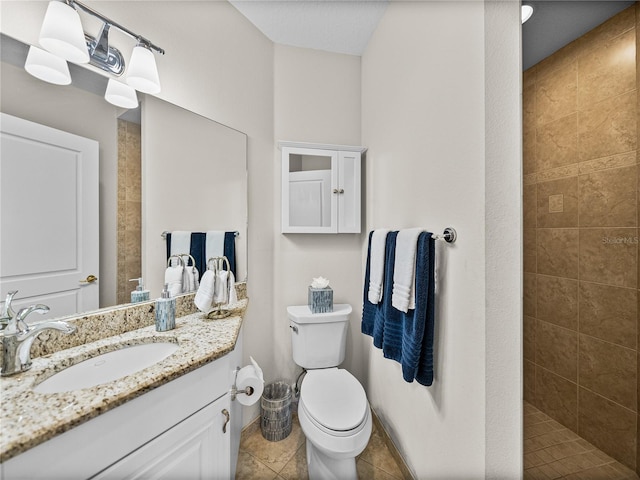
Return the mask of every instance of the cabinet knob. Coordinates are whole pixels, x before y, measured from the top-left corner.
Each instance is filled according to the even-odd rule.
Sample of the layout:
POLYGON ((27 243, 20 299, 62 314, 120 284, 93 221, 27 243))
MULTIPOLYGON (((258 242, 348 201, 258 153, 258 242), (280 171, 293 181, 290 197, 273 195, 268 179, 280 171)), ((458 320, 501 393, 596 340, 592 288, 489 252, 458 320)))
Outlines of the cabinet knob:
POLYGON ((221 413, 225 416, 225 421, 222 428, 223 434, 226 433, 227 425, 229 423, 230 419, 230 415, 228 410, 227 409, 223 409, 221 413))

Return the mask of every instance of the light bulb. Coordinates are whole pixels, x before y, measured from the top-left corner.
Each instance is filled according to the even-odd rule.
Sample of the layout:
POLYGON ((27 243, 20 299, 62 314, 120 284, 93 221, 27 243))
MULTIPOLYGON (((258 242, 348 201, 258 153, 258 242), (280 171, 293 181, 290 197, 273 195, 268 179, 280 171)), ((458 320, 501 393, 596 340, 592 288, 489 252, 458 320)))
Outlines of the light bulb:
POLYGON ((528 20, 529 20, 533 13, 533 6, 529 5, 522 5, 521 8, 521 23, 523 24, 528 20))

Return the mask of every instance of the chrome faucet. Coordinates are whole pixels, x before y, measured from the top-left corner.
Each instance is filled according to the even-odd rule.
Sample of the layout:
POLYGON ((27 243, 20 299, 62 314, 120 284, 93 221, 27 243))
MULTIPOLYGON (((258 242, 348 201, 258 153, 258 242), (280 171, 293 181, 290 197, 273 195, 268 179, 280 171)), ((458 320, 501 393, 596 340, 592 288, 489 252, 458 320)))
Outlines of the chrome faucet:
POLYGON ((53 329, 68 334, 75 332, 75 327, 63 321, 49 321, 29 326, 25 321, 27 316, 34 312, 44 314, 49 311, 49 307, 42 304, 32 305, 21 309, 14 315, 10 306, 11 300, 16 292, 9 292, 1 320, 7 319, 7 326, 0 333, 2 344, 2 351, 0 376, 10 376, 28 370, 31 366, 30 350, 33 342, 39 333, 46 330, 53 329))

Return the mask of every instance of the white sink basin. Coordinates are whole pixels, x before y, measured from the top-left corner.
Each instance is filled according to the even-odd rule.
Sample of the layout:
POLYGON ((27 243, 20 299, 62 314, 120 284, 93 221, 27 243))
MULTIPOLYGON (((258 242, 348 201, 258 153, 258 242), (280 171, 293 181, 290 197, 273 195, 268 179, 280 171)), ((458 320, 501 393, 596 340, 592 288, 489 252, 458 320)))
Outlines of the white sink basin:
POLYGON ((34 387, 34 391, 40 393, 58 393, 87 388, 113 381, 151 366, 169 356, 177 350, 179 344, 163 342, 143 344, 127 347, 94 357, 60 371, 34 387))

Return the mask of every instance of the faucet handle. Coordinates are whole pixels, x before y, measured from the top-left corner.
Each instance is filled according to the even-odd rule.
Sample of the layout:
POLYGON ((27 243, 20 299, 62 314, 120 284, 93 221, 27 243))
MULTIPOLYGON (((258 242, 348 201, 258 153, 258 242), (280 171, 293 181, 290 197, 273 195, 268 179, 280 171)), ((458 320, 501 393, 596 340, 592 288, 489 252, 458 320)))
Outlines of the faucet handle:
POLYGON ((2 312, 0 315, 0 330, 4 329, 8 324, 11 319, 16 315, 12 308, 11 304, 14 297, 18 292, 17 290, 7 292, 2 312))
POLYGON ((11 322, 7 328, 8 331, 10 327, 12 331, 6 333, 20 333, 28 331, 29 327, 25 321, 27 316, 34 312, 41 314, 49 313, 49 307, 43 304, 36 304, 20 309, 15 316, 15 322, 11 322))

